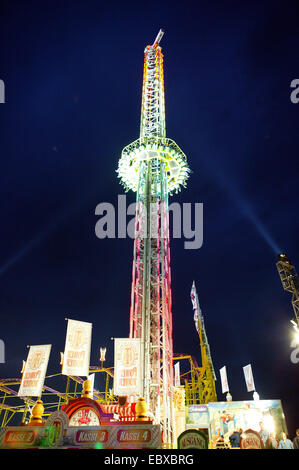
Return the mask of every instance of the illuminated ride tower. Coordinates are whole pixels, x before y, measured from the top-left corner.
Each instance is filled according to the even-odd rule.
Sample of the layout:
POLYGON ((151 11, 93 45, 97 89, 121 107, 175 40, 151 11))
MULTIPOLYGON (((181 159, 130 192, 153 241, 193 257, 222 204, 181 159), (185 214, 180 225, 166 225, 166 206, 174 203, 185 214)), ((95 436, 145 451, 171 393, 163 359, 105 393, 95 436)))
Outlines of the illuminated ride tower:
POLYGON ((290 292, 292 295, 292 304, 295 316, 293 320, 291 320, 297 332, 299 332, 299 280, 298 275, 295 268, 291 263, 286 254, 278 254, 277 257, 277 261, 276 265, 284 290, 290 292))
POLYGON ((159 43, 164 33, 160 30, 153 44, 145 47, 140 132, 140 137, 123 149, 117 172, 126 191, 131 190, 136 192, 135 232, 130 315, 130 338, 141 338, 143 350, 143 395, 155 417, 155 421, 162 424, 164 443, 174 443, 173 371, 172 316, 169 229, 168 194, 179 191, 181 186, 185 186, 189 171, 185 155, 173 140, 166 138, 163 62, 163 57, 159 43))

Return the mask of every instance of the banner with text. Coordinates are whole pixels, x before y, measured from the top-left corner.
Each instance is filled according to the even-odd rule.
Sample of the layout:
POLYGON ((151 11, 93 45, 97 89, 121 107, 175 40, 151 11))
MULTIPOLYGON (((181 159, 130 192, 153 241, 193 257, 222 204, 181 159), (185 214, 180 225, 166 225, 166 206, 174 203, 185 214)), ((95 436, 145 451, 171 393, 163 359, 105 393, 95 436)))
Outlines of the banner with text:
POLYGON ((18 393, 18 396, 23 397, 30 397, 28 396, 41 397, 47 368, 51 349, 51 345, 39 345, 37 346, 30 346, 20 386, 18 393))
POLYGON ((226 366, 225 366, 220 369, 220 373, 222 389, 222 393, 230 392, 229 391, 229 389, 227 377, 226 366))
POLYGON ((62 374, 69 376, 84 376, 88 377, 89 373, 90 357, 91 343, 92 325, 91 323, 73 320, 68 319, 68 323, 67 330, 65 347, 63 363, 62 374))
POLYGON ((143 390, 142 385, 142 363, 141 340, 140 338, 115 338, 114 355, 114 395, 120 396, 137 395, 142 395, 143 390))
POLYGON ((248 392, 255 391, 255 386, 252 371, 251 364, 249 364, 243 367, 243 368, 245 380, 248 392))

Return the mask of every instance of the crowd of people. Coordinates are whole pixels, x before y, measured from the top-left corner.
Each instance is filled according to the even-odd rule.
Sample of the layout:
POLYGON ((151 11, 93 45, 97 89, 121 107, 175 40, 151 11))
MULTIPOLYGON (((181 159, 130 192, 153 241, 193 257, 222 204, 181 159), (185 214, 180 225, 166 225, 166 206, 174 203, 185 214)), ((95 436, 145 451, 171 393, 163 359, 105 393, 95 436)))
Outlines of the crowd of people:
MULTIPOLYGON (((286 433, 282 432, 280 436, 276 436, 274 432, 269 432, 265 430, 262 422, 261 421, 259 434, 262 441, 265 449, 299 449, 299 427, 296 431, 296 435, 292 441, 288 438, 286 433)), ((243 431, 240 427, 234 431, 229 437, 229 442, 226 442, 223 435, 218 437, 214 436, 212 438, 211 448, 218 449, 240 448, 240 442, 243 431)))
POLYGON ((276 436, 274 432, 269 432, 264 429, 263 422, 260 422, 260 429, 259 434, 261 438, 266 449, 299 449, 299 429, 296 430, 296 435, 292 442, 284 431, 280 436, 276 436))

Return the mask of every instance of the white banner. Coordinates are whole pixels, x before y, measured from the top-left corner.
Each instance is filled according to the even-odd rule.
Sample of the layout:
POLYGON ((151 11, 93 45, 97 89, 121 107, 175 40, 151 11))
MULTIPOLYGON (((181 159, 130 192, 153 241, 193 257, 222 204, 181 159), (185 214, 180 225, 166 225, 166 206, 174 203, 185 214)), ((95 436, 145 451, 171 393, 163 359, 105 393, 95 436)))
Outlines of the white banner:
POLYGON ((114 357, 114 395, 120 396, 137 395, 142 395, 143 391, 142 382, 142 363, 141 340, 140 338, 115 338, 114 357))
POLYGON ((180 362, 178 362, 174 365, 175 377, 175 381, 174 386, 176 387, 180 386, 180 362))
POLYGON ((89 375, 87 379, 88 380, 90 380, 91 384, 91 395, 93 398, 94 385, 95 377, 95 373, 92 373, 94 374, 89 375))
POLYGON ((230 392, 229 391, 229 389, 227 377, 226 366, 225 366, 220 369, 220 373, 222 389, 222 393, 230 392))
POLYGON ((18 393, 18 396, 23 397, 31 397, 29 396, 40 397, 42 394, 42 390, 44 383, 47 368, 51 349, 51 345, 39 345, 37 346, 30 346, 20 386, 18 393))
POLYGON ((90 357, 91 342, 92 324, 90 323, 68 319, 68 322, 65 347, 63 362, 62 374, 70 376, 84 376, 88 377, 89 373, 90 357))
POLYGON ((251 364, 249 364, 243 367, 244 374, 247 390, 248 392, 255 391, 255 386, 252 371, 251 364))

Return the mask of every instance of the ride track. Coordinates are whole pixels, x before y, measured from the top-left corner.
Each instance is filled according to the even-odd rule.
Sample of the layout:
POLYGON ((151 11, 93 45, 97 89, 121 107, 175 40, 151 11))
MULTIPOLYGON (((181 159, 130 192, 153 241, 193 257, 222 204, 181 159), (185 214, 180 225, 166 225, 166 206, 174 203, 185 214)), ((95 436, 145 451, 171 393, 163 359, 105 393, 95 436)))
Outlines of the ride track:
MULTIPOLYGON (((12 388, 21 384, 22 378, 5 378, 0 380, 0 407, 0 427, 4 427, 13 421, 19 413, 22 413, 22 418, 15 424, 25 423, 31 415, 31 408, 36 402, 32 397, 19 397, 17 389, 12 388)), ((60 409, 61 405, 66 404, 71 398, 77 398, 81 396, 81 389, 78 391, 78 384, 82 385, 84 381, 83 377, 72 376, 68 376, 66 382, 64 393, 46 385, 43 386, 42 398, 44 407, 44 412, 43 417, 48 417, 52 412, 60 409)), ((113 378, 114 380, 113 368, 109 368, 94 366, 90 366, 89 373, 101 373, 105 374, 105 389, 102 393, 94 388, 93 395, 98 402, 105 405, 115 405, 117 402, 117 398, 113 396, 110 390, 113 390, 113 378)), ((45 380, 55 377, 62 376, 62 372, 57 374, 46 376, 45 380)))

